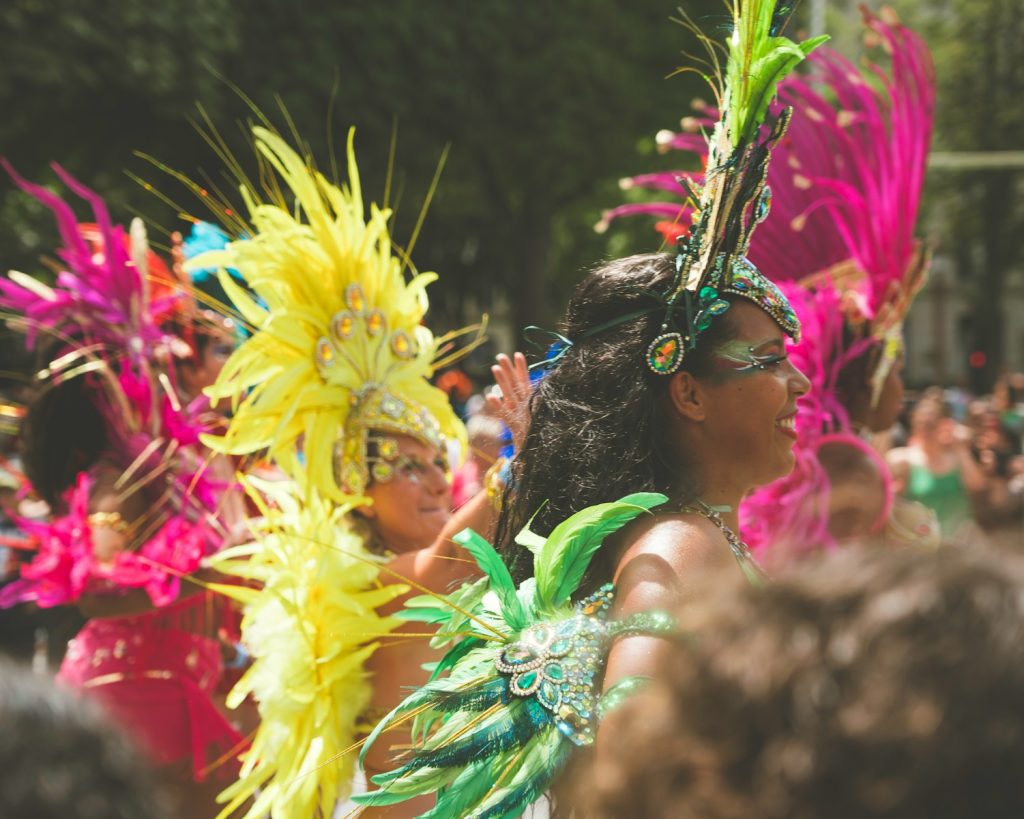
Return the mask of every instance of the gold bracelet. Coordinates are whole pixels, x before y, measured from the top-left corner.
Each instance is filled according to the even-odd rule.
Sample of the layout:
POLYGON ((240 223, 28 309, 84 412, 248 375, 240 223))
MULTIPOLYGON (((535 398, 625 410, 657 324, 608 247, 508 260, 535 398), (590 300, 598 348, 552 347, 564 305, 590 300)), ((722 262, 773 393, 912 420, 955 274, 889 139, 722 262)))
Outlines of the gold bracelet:
POLYGON ((124 533, 128 528, 128 524, 125 522, 120 513, 116 512, 96 512, 91 514, 86 518, 89 525, 94 528, 103 527, 111 529, 119 533, 124 533))
POLYGON ((508 463, 508 459, 504 457, 499 457, 495 461, 489 468, 485 474, 483 481, 483 487, 491 504, 495 510, 500 511, 501 507, 505 484, 502 478, 502 473, 508 463))

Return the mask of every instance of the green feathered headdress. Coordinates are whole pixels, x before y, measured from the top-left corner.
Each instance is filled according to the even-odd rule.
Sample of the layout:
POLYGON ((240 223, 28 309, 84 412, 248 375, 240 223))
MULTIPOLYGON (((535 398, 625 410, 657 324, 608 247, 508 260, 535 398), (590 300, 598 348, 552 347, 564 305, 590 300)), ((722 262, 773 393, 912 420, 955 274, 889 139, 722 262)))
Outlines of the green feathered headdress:
POLYGON ((698 72, 708 80, 716 96, 720 117, 708 139, 708 159, 703 184, 690 191, 693 222, 688 234, 679 241, 674 284, 664 296, 666 316, 660 331, 647 350, 647 365, 654 373, 668 375, 678 371, 687 352, 696 346, 699 335, 730 308, 726 296, 747 298, 769 313, 789 336, 799 339, 799 321, 784 295, 745 258, 755 226, 767 217, 770 206, 770 190, 765 186, 771 148, 784 134, 791 112, 788 108, 773 114, 769 108, 776 95, 778 84, 815 48, 829 38, 825 35, 798 43, 781 34, 792 15, 793 5, 775 0, 736 0, 727 4, 734 23, 721 64, 722 47, 703 34, 688 18, 683 22, 697 34, 708 54, 699 66, 679 70, 698 72))

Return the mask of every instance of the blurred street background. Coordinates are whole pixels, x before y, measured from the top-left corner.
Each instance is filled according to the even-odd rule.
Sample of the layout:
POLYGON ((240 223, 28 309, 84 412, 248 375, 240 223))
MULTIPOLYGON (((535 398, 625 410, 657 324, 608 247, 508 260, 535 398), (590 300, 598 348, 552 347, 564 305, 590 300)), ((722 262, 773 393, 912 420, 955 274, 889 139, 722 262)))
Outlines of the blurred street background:
MULTIPOLYGON (((129 174, 145 178, 194 216, 212 218, 183 188, 132 152, 144 152, 198 180, 207 173, 230 194, 220 162, 190 123, 206 113, 239 158, 250 155, 237 123, 253 118, 233 84, 286 130, 279 99, 316 155, 327 165, 329 140, 339 152, 349 125, 354 125, 367 198, 383 199, 392 133, 397 139, 390 201, 398 205, 396 237, 409 237, 443 149, 451 149, 414 255, 417 267, 442 274, 431 288, 435 329, 459 326, 489 311, 498 349, 519 345, 518 327, 555 322, 569 292, 584 270, 603 258, 657 248, 659 237, 644 220, 623 220, 602 236, 593 230, 603 210, 624 200, 617 181, 627 174, 673 166, 679 158, 658 156, 653 136, 688 113, 691 98, 707 94, 696 75, 668 76, 696 43, 675 21, 676 5, 669 0, 569 0, 559 3, 472 0, 314 3, 309 0, 189 0, 81 2, 77 0, 13 0, 0 7, 0 95, 6 102, 0 124, 0 151, 26 177, 52 183, 48 163, 55 159, 107 198, 120 220, 143 214, 157 230, 188 229, 176 210, 147 192, 129 174)), ((920 229, 936 249, 931 281, 910 315, 906 377, 911 387, 956 385, 987 394, 1002 372, 1024 370, 1024 292, 1022 179, 1024 175, 1024 65, 1017 57, 1024 35, 1023 0, 901 0, 895 11, 930 43, 939 77, 938 119, 920 229)), ((0 264, 34 273, 55 236, 48 214, 5 179, 0 184, 0 264)), ((826 27, 839 50, 854 58, 861 47, 858 5, 851 0, 803 2, 796 20, 804 28, 826 27)), ((716 0, 687 0, 685 11, 707 28, 722 13, 716 0)))

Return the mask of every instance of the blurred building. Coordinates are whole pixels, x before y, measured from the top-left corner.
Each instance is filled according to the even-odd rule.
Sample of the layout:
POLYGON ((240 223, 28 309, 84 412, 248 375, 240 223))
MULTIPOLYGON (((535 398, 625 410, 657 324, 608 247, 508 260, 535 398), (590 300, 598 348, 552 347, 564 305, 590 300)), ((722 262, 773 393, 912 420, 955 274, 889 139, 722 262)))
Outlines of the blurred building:
MULTIPOLYGON (((969 384, 970 368, 983 366, 993 351, 971 350, 969 329, 971 317, 970 291, 957 282, 955 268, 951 257, 937 254, 933 261, 929 280, 914 304, 905 325, 907 356, 905 371, 908 384, 914 388, 934 384, 969 384)), ((1024 266, 1019 265, 1007 275, 1004 298, 1001 307, 1005 328, 1002 355, 1006 368, 1016 372, 1024 371, 1024 279, 1024 266)))

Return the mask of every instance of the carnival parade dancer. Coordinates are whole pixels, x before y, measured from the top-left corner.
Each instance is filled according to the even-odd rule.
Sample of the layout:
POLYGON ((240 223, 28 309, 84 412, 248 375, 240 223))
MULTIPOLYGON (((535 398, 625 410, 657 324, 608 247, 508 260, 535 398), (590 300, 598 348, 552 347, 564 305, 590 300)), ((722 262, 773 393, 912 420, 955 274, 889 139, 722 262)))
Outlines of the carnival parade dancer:
POLYGON ((54 211, 63 244, 58 253, 62 266, 53 286, 15 271, 0 283, 0 303, 46 363, 38 378, 42 385, 25 418, 25 469, 34 487, 54 512, 50 521, 22 523, 38 549, 18 580, 5 587, 0 606, 29 600, 42 607, 76 604, 89 620, 69 646, 58 679, 100 701, 113 719, 140 742, 193 816, 209 815, 213 802, 206 776, 226 760, 227 767, 244 742, 211 700, 223 668, 218 634, 227 601, 209 594, 195 577, 230 535, 233 483, 229 470, 222 481, 198 439, 213 428, 205 397, 185 401, 186 383, 196 392, 203 387, 200 374, 214 368, 212 344, 202 353, 195 340, 209 331, 194 320, 190 293, 148 247, 141 221, 134 221, 129 234, 113 225, 101 199, 55 165, 60 180, 92 207, 96 224, 78 224, 69 205, 42 187, 28 183, 4 165, 20 187, 54 211), (175 332, 187 326, 193 347, 175 332))
POLYGON ((254 581, 256 587, 230 591, 244 604, 243 641, 254 662, 231 696, 234 704, 251 693, 258 705, 261 721, 237 782, 222 795, 225 816, 255 796, 246 816, 297 817, 330 816, 337 802, 349 796, 359 735, 369 729, 368 713, 392 709, 408 688, 427 680, 421 664, 436 658, 421 627, 387 614, 411 588, 445 591, 476 572, 449 537, 468 523, 486 529, 495 512, 484 492, 452 520, 445 437, 465 447, 465 431, 444 394, 427 380, 450 352, 450 337, 437 338, 421 323, 428 306, 425 289, 435 274, 404 275, 408 251, 396 252, 388 232, 389 210, 364 207, 352 131, 348 143, 347 185, 333 184, 272 130, 253 129, 256 152, 279 183, 272 199, 243 183, 242 190, 251 223, 244 237, 189 262, 191 267, 221 267, 220 282, 253 332, 228 362, 209 396, 233 403, 233 418, 224 436, 206 439, 215 450, 239 456, 263 453, 281 471, 283 481, 247 481, 263 518, 254 522, 254 542, 225 551, 214 564, 225 573, 254 581), (250 297, 225 270, 229 268, 253 291, 250 297))
MULTIPOLYGON (((927 250, 913 237, 933 124, 935 93, 934 71, 926 44, 888 9, 878 18, 864 9, 867 42, 885 52, 890 68, 873 61, 861 69, 828 47, 809 56, 809 74, 789 77, 779 87, 780 102, 795 109, 790 128, 775 150, 768 181, 773 193, 772 212, 751 243, 750 257, 763 273, 784 288, 804 326, 803 340, 789 347, 789 355, 815 386, 798 411, 797 466, 789 476, 755 492, 744 505, 742 532, 755 551, 776 565, 822 547, 879 537, 890 543, 938 540, 934 518, 920 505, 894 500, 893 483, 887 464, 865 439, 867 434, 888 430, 896 420, 902 400, 902 323, 927 272, 927 250)), ((696 130, 712 124, 716 111, 697 102, 697 116, 684 119, 682 133, 661 132, 660 146, 702 155, 706 146, 696 130)), ((616 217, 643 213, 662 216, 657 229, 671 237, 688 214, 677 202, 619 206, 605 214, 602 227, 616 217)), ((624 186, 675 190, 685 197, 685 180, 701 174, 682 172, 647 175, 624 180, 624 186)))
MULTIPOLYGON (((424 793, 438 793, 437 807, 423 816, 515 817, 550 786, 577 749, 614 742, 614 715, 601 717, 665 656, 663 611, 672 609, 713 570, 739 567, 755 583, 762 575, 736 532, 739 501, 753 486, 770 482, 792 469, 796 401, 810 385, 785 357, 785 338, 799 336, 799 323, 783 295, 745 257, 752 233, 770 206, 765 180, 770 150, 785 131, 789 112, 768 112, 778 82, 822 39, 797 44, 780 34, 788 16, 769 2, 746 1, 730 4, 734 28, 719 77, 722 118, 711 135, 708 179, 695 195, 695 218, 675 253, 637 256, 611 262, 587 276, 569 304, 562 345, 535 390, 526 439, 513 464, 514 483, 499 521, 497 550, 469 532, 459 536, 487 577, 445 600, 422 598, 414 602, 425 619, 446 620, 454 644, 437 669, 438 678, 411 696, 379 726, 375 736, 411 719, 421 740, 392 772, 373 779, 381 788, 357 801, 383 806, 424 793)), ((712 60, 718 60, 716 46, 702 36, 712 60)))

